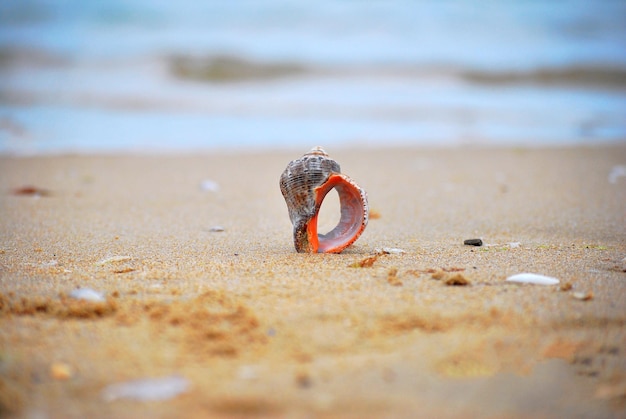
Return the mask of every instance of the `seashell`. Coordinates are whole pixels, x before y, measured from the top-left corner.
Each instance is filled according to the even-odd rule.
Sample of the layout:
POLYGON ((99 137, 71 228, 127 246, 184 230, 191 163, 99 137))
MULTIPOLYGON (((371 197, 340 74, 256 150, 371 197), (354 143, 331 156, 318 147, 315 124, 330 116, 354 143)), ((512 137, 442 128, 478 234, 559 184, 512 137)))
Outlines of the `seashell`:
POLYGON ((522 283, 527 283, 541 285, 554 285, 559 284, 560 281, 556 278, 551 277, 532 273, 521 273, 514 275, 510 276, 505 280, 509 282, 522 283))
POLYGON ((315 147, 298 159, 290 162, 280 178, 280 188, 286 202, 293 227, 293 236, 296 252, 321 253, 339 253, 356 241, 367 225, 369 214, 369 209, 366 192, 362 189, 349 177, 341 173, 339 164, 328 156, 326 152, 320 147, 315 147), (333 188, 337 190, 339 197, 341 214, 339 224, 326 234, 318 234, 317 227, 319 210, 326 195, 333 188))
POLYGON ((72 298, 82 300, 97 302, 102 302, 106 300, 103 294, 90 288, 80 288, 72 291, 69 295, 72 298))

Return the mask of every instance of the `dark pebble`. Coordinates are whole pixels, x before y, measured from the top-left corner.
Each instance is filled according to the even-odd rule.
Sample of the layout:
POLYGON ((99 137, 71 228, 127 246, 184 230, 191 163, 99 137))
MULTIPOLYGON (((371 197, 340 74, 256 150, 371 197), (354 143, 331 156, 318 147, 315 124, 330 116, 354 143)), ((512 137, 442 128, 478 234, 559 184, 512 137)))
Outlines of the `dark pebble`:
POLYGON ((478 246, 482 246, 483 244, 482 239, 478 238, 479 239, 468 239, 464 241, 464 245, 478 246))

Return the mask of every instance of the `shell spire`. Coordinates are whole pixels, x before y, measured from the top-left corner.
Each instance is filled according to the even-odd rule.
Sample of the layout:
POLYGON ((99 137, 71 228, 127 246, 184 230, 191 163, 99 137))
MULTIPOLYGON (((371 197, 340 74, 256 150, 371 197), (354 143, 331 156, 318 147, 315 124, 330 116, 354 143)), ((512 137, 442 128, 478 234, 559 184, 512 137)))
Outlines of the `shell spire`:
POLYGON ((300 158, 290 162, 280 178, 280 188, 287 205, 290 219, 293 225, 294 246, 298 252, 323 253, 339 253, 356 241, 367 225, 369 214, 369 210, 366 192, 347 176, 341 173, 339 164, 328 155, 323 148, 318 146, 313 148, 300 158), (341 209, 340 223, 327 234, 318 234, 317 226, 319 210, 326 195, 333 188, 337 190, 339 197, 341 209))

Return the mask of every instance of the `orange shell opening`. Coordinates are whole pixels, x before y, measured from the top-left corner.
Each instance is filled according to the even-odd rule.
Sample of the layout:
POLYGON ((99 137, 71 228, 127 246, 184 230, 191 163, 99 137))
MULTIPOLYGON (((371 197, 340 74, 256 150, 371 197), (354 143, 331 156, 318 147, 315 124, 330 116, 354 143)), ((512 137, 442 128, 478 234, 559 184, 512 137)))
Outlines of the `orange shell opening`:
POLYGON ((307 233, 311 252, 322 253, 339 253, 356 241, 366 227, 368 219, 368 209, 366 198, 360 188, 348 177, 342 174, 332 174, 324 184, 315 189, 316 212, 307 225, 307 233), (341 211, 340 221, 328 234, 318 234, 318 216, 321 205, 328 192, 335 187, 339 196, 341 211))

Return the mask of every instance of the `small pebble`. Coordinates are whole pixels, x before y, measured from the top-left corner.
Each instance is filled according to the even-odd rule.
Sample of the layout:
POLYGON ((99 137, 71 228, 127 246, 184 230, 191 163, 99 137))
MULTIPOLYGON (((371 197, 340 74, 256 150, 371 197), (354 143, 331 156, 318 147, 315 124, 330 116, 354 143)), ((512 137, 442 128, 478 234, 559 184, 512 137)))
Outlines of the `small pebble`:
POLYGON ((370 209, 369 216, 369 218, 370 220, 377 219, 381 218, 381 213, 378 211, 374 209, 370 209))
POLYGON ((478 238, 476 239, 470 239, 464 240, 464 245, 478 246, 482 246, 483 244, 483 243, 482 239, 478 238))
POLYGON ((446 277, 447 274, 443 271, 443 270, 439 269, 437 270, 431 274, 431 278, 436 280, 440 280, 446 277))
POLYGON ((209 229, 210 232, 223 232, 224 230, 225 229, 221 226, 214 226, 209 229))
POLYGON ((89 301, 96 302, 100 302, 105 301, 104 295, 99 292, 89 288, 80 288, 72 291, 69 295, 71 298, 89 301))
POLYGON ((297 373, 295 377, 296 383, 300 388, 308 388, 312 386, 312 382, 311 378, 308 373, 304 371, 301 371, 297 373))
POLYGON ((444 282, 445 285, 452 286, 465 286, 470 284, 470 281, 461 274, 459 273, 458 273, 456 274, 448 277, 444 282))
POLYGON ((64 381, 72 377, 73 373, 71 366, 65 363, 59 362, 54 362, 50 367, 50 374, 53 379, 61 381, 64 381))

